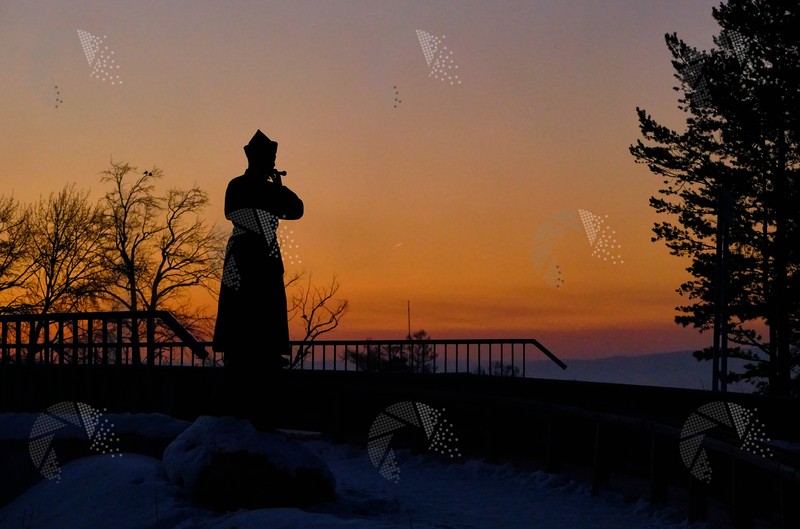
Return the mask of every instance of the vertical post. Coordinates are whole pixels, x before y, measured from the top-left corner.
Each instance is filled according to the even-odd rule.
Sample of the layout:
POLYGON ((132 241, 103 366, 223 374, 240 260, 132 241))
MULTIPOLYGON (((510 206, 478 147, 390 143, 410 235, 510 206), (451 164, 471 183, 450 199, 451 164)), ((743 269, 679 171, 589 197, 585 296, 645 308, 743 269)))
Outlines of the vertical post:
POLYGON ((58 350, 59 360, 59 364, 63 364, 66 350, 65 340, 64 335, 64 327, 65 325, 64 320, 59 320, 58 323, 57 338, 59 342, 58 350))
POLYGON ((407 334, 409 341, 411 338, 411 319, 410 304, 410 300, 408 300, 407 303, 407 309, 408 329, 408 336, 407 334))
MULTIPOLYGON (((147 365, 152 367, 154 366, 155 356, 155 316, 154 311, 148 311, 146 318, 146 342, 147 365)), ((138 338, 138 331, 137 336, 138 338)))
POLYGON ((16 347, 15 346, 16 354, 16 362, 18 365, 21 361, 22 349, 22 334, 21 320, 16 321, 15 343, 16 347))
POLYGON ((728 308, 727 285, 728 280, 727 257, 729 243, 728 238, 728 225, 732 219, 732 196, 724 183, 719 183, 718 188, 717 223, 715 269, 714 335, 712 391, 727 392, 727 362, 728 308))
POLYGON ((78 365, 79 361, 79 323, 77 315, 72 321, 72 339, 73 345, 72 349, 73 361, 73 365, 78 365))
POLYGON ((122 346, 123 332, 122 317, 117 318, 116 333, 116 348, 115 363, 119 366, 122 362, 123 350, 122 346))
POLYGON ((28 354, 30 358, 30 363, 35 363, 36 359, 35 357, 36 351, 36 347, 35 342, 38 341, 38 334, 36 330, 36 324, 35 320, 31 318, 29 321, 29 327, 28 354))
POLYGON ((87 342, 86 346, 87 350, 87 363, 96 364, 96 350, 94 345, 93 328, 93 317, 90 315, 88 315, 87 320, 87 342))
POLYGON ((108 320, 104 316, 101 320, 102 328, 102 353, 103 357, 102 361, 103 365, 108 365, 108 351, 109 347, 108 340, 108 320))
POLYGON ((137 317, 137 313, 132 311, 131 313, 130 328, 131 333, 130 338, 131 363, 134 365, 141 365, 140 347, 139 328, 139 322, 137 317))
POLYGON ((50 322, 46 320, 43 321, 44 329, 44 343, 42 349, 43 359, 43 363, 48 364, 52 364, 51 351, 50 326, 50 322))
POLYGON ((522 364, 523 366, 522 371, 522 375, 524 379, 526 376, 526 355, 528 343, 524 343, 523 345, 522 343, 522 364))
POLYGON ((2 324, 2 363, 8 363, 9 359, 8 346, 7 348, 8 330, 8 326, 7 322, 3 321, 2 324))

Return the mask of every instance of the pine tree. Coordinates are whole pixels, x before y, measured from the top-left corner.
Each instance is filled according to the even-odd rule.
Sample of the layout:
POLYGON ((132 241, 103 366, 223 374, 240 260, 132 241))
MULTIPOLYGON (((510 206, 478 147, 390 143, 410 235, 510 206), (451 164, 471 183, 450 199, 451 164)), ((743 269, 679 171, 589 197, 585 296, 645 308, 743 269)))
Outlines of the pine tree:
MULTIPOLYGON (((800 253, 800 231, 798 209, 798 134, 800 130, 800 81, 800 3, 787 0, 731 0, 712 11, 722 30, 714 39, 717 48, 702 53, 672 34, 665 37, 683 96, 678 107, 687 114, 685 133, 662 126, 645 111, 637 107, 642 138, 630 149, 634 157, 663 179, 664 186, 650 201, 652 207, 667 219, 655 224, 653 241, 663 240, 673 255, 691 258, 690 277, 677 291, 691 302, 677 308, 676 323, 706 331, 713 327, 715 309, 721 305, 717 289, 726 282, 728 324, 725 335, 734 345, 728 355, 748 360, 744 373, 728 375, 728 380, 751 380, 763 391, 783 395, 798 391, 799 380, 791 374, 797 369, 800 337, 800 253), (715 266, 717 254, 725 249, 726 277, 715 266), (718 223, 718 218, 728 219, 725 224, 718 223)), ((709 359, 711 349, 695 352, 697 358, 709 359)))

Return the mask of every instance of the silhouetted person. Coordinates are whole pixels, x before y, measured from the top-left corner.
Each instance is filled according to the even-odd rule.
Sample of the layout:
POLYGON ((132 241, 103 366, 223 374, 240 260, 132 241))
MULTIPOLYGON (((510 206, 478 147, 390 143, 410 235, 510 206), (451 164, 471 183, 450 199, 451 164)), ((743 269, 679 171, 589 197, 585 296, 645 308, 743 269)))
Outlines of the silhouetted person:
POLYGON ((228 242, 219 297, 217 317, 213 341, 214 351, 224 352, 227 378, 236 385, 235 390, 242 391, 241 383, 250 386, 262 382, 265 375, 288 364, 290 352, 286 296, 283 277, 284 269, 276 233, 280 219, 300 219, 303 214, 303 203, 294 192, 282 185, 281 174, 274 167, 278 144, 258 130, 244 149, 248 160, 248 167, 244 174, 231 180, 226 190, 224 210, 226 218, 233 223, 233 231, 228 242))

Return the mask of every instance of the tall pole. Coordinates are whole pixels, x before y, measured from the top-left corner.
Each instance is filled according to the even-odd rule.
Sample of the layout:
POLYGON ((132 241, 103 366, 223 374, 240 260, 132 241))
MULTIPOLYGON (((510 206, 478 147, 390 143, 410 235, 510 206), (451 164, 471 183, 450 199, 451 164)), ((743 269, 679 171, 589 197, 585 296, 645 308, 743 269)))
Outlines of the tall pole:
POLYGON ((713 357, 712 390, 726 392, 727 388, 728 310, 727 284, 728 282, 727 257, 729 245, 728 234, 728 226, 732 219, 732 198, 730 192, 722 182, 718 187, 717 226, 715 266, 714 338, 713 357))
POLYGON ((410 341, 412 335, 411 334, 411 321, 410 304, 410 300, 408 300, 407 303, 408 326, 408 333, 407 337, 410 341))

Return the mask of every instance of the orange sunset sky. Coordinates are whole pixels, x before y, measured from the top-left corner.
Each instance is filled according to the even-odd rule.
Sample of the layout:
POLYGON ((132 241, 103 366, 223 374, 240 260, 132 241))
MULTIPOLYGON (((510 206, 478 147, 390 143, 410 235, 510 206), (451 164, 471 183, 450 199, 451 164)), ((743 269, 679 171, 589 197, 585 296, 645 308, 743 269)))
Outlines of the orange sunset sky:
POLYGON ((145 169, 157 165, 166 173, 161 187, 199 185, 210 194, 207 218, 228 228, 221 209, 227 182, 247 167, 242 147, 259 127, 279 144, 276 167, 289 173, 283 181, 305 201, 306 216, 288 224, 301 263, 286 266, 307 271, 320 284, 336 274, 352 309, 331 338, 403 338, 407 330, 407 300, 411 302, 412 328, 425 328, 433 338, 482 337, 535 337, 563 359, 682 350, 710 344, 712 338, 674 325, 674 307, 683 302, 674 289, 687 278, 686 263, 670 255, 662 243, 649 242, 655 215, 647 203, 661 182, 633 160, 627 149, 639 136, 635 107, 642 106, 667 125, 682 129, 684 117, 676 106, 679 95, 663 34, 673 31, 698 48, 709 48, 718 28, 710 13, 719 0, 350 1, 346 0, 224 1, 2 1, 0 5, 0 180, 3 194, 31 202, 71 181, 98 198, 104 193, 98 179, 112 157, 145 169), (557 258, 564 283, 559 289, 549 285, 531 257, 541 250, 534 238, 555 215, 582 209, 606 219, 624 263, 613 264, 595 256, 583 229, 554 234, 546 258, 557 258), (99 37, 116 67, 108 80, 94 78, 77 30, 99 37), (416 30, 440 39, 437 56, 444 46, 455 84, 433 77, 416 30))

